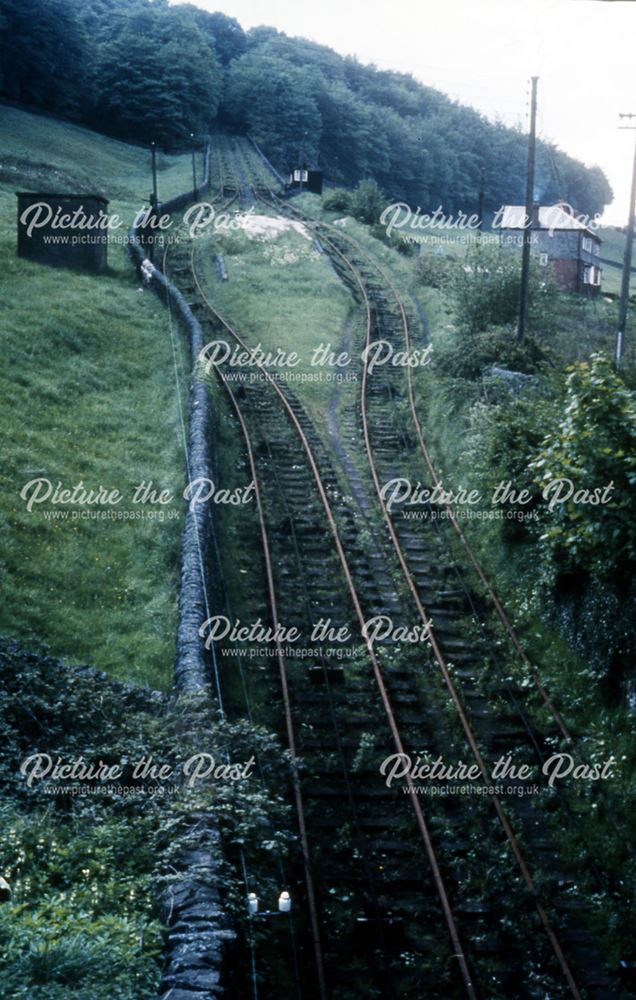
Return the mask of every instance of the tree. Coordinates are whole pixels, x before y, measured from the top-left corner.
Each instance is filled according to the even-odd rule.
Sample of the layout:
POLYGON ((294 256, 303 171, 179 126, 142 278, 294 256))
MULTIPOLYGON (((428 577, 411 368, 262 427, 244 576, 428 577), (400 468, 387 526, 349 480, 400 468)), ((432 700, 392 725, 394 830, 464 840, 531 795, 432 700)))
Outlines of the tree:
POLYGON ((297 165, 300 156, 309 162, 316 160, 322 127, 322 119, 307 76, 303 71, 279 58, 267 55, 255 50, 234 61, 229 72, 224 106, 225 114, 233 123, 248 130, 270 158, 285 169, 297 165))
MULTIPOLYGON (((172 4, 167 0, 0 0, 0 79, 5 97, 91 123, 95 127, 139 142, 157 139, 172 147, 181 144, 190 132, 205 130, 214 118, 252 132, 282 171, 297 164, 300 157, 323 168, 331 180, 353 186, 363 178, 373 178, 388 197, 430 211, 441 205, 445 212, 476 211, 481 173, 485 176, 486 208, 494 210, 504 203, 523 204, 528 140, 522 132, 491 121, 406 74, 377 69, 304 38, 292 38, 266 25, 244 32, 236 19, 189 4, 172 4)), ((545 197, 566 199, 578 212, 594 215, 612 198, 608 181, 598 167, 588 168, 548 143, 537 143, 537 180, 545 197)))
POLYGON ((373 147, 374 136, 377 142, 378 137, 373 127, 374 122, 368 107, 353 94, 344 83, 321 77, 315 94, 323 125, 320 148, 320 160, 332 181, 343 181, 354 184, 362 173, 371 173, 374 165, 369 154, 373 147))
POLYGON ((88 69, 91 61, 88 52, 88 39, 81 24, 65 0, 1 0, 0 11, 3 27, 0 49, 0 62, 2 66, 3 94, 11 100, 46 109, 74 119, 80 118, 87 91, 88 69))
POLYGON ((540 510, 543 544, 552 561, 560 571, 583 570, 619 583, 630 581, 636 561, 636 397, 613 369, 610 359, 601 353, 571 367, 567 378, 565 411, 556 428, 547 434, 529 467, 545 498, 540 510))
POLYGON ((96 114, 99 125, 106 130, 140 142, 159 141, 169 148, 187 141, 191 132, 207 131, 216 115, 221 95, 221 71, 215 54, 188 10, 183 8, 151 7, 143 5, 121 22, 118 34, 102 48, 98 73, 100 92, 96 114))
POLYGON ((226 67, 235 59, 244 54, 247 48, 247 37, 240 24, 236 19, 219 12, 212 13, 195 7, 189 8, 199 27, 216 54, 222 66, 226 67))

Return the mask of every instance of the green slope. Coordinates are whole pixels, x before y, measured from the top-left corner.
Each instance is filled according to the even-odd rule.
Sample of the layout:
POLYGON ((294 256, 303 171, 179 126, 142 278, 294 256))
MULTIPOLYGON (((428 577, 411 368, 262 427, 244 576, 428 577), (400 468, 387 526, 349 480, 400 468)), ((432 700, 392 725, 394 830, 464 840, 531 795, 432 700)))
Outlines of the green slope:
MULTIPOLYGON (((623 261, 625 246, 625 233, 615 227, 601 227, 598 232, 603 241, 601 247, 601 265, 603 270, 602 285, 602 290, 607 293, 619 294, 621 288, 623 261)), ((636 268, 632 268, 632 275, 636 274, 636 268)))
MULTIPOLYGON (((89 662, 119 677, 163 687, 170 683, 174 648, 178 554, 181 528, 181 505, 176 499, 160 520, 47 520, 44 510, 72 510, 44 502, 28 512, 19 492, 30 479, 42 477, 71 489, 82 480, 86 487, 117 489, 126 497, 118 508, 132 510, 129 496, 142 479, 178 494, 183 488, 183 451, 168 314, 150 292, 142 290, 121 241, 109 247, 109 274, 97 278, 29 263, 16 257, 16 190, 102 191, 126 223, 141 206, 149 186, 149 152, 52 119, 0 106, 0 267, 4 288, 0 303, 0 333, 4 363, 0 372, 0 422, 4 439, 0 497, 0 631, 36 646, 44 645, 70 662, 89 662)), ((190 157, 160 157, 160 195, 165 198, 189 185, 190 157)), ((186 361, 178 338, 178 368, 186 361)))

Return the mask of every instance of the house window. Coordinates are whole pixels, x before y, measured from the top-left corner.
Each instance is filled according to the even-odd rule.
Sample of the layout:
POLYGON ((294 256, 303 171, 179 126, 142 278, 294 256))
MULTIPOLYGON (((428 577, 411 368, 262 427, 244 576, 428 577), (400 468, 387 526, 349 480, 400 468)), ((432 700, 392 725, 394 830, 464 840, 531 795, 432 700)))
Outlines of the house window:
POLYGON ((545 252, 541 252, 539 255, 539 264, 542 266, 547 266, 548 262, 548 254, 545 252))
POLYGON ((582 237, 582 250, 589 253, 593 253, 593 240, 589 237, 582 237))
POLYGON ((596 286, 600 286, 601 282, 601 269, 591 265, 584 267, 583 273, 583 283, 596 286))

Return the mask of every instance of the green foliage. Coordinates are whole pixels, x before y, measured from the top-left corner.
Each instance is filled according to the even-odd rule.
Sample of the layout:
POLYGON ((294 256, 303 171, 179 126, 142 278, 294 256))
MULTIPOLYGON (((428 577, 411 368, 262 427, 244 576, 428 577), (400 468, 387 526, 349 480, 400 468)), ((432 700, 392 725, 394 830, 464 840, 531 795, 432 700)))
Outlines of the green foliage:
MULTIPOLYGON (((286 169, 302 160, 318 161, 332 181, 352 187, 362 178, 371 177, 394 198, 432 208, 441 203, 446 211, 475 211, 482 170, 488 178, 487 209, 523 201, 527 138, 517 130, 494 123, 407 75, 366 66, 306 39, 290 38, 272 28, 262 26, 245 33, 235 19, 186 4, 171 5, 165 0, 97 0, 89 4, 76 0, 0 0, 0 15, 7 23, 0 45, 4 95, 96 125, 100 129, 138 141, 157 140, 171 146, 183 142, 191 131, 207 130, 219 111, 219 120, 250 129, 279 168, 286 169), (221 103, 222 77, 228 82, 221 103)), ((537 143, 537 183, 551 200, 565 199, 584 213, 600 212, 613 195, 602 171, 582 165, 549 143, 537 143)))
POLYGON ((133 1000, 153 995, 152 983, 157 981, 162 949, 162 928, 152 914, 150 887, 155 858, 149 850, 151 822, 140 817, 133 823, 102 815, 97 825, 93 816, 74 817, 61 821, 55 814, 43 809, 27 817, 9 801, 0 802, 3 841, 0 850, 0 868, 12 889, 11 899, 0 907, 0 986, 3 995, 22 1000, 76 997, 133 1000))
POLYGON ((415 263, 415 276, 418 283, 433 288, 447 288, 453 280, 457 269, 460 266, 456 260, 442 253, 420 253, 415 263))
POLYGON ((3 92, 9 99, 50 110, 73 119, 81 117, 83 108, 92 98, 91 60, 89 40, 82 21, 66 0, 0 0, 2 31, 0 38, 0 57, 3 92))
MULTIPOLYGON (((469 332, 486 331, 489 327, 515 323, 518 316, 520 296, 521 256, 492 244, 482 244, 468 250, 463 268, 456 273, 453 288, 459 321, 469 332)), ((555 321, 556 284, 551 270, 538 264, 535 259, 531 258, 528 313, 528 329, 536 333, 547 334, 553 330, 555 321)))
POLYGON ((341 188, 334 188, 324 193, 322 200, 322 206, 325 211, 346 212, 348 215, 351 211, 352 195, 348 190, 341 188))
POLYGON ((221 71, 211 40, 206 38, 194 18, 183 8, 152 7, 133 9, 127 17, 120 19, 116 30, 100 48, 97 72, 99 94, 96 107, 96 120, 118 134, 143 142, 157 141, 169 148, 185 143, 191 133, 207 132, 217 112, 221 93, 221 71))
POLYGON ((628 389, 606 356, 594 353, 588 362, 579 363, 571 368, 566 380, 565 410, 556 427, 547 434, 529 467, 542 490, 553 496, 557 480, 564 480, 561 495, 565 495, 570 483, 576 492, 569 501, 556 503, 551 512, 542 504, 543 543, 554 562, 563 568, 580 569, 621 580, 629 576, 636 560, 636 504, 634 500, 634 487, 636 483, 636 395, 628 389), (586 490, 591 500, 586 503, 586 490), (574 502, 578 493, 581 502, 574 502), (614 487, 605 493, 610 484, 614 487))
MULTIPOLYGON (((554 424, 562 409, 559 379, 547 379, 545 371, 542 377, 518 395, 499 385, 500 393, 492 395, 491 389, 471 406, 467 414, 467 425, 461 458, 471 470, 472 479, 483 496, 490 498, 499 483, 509 483, 517 497, 522 490, 531 498, 522 504, 516 500, 506 502, 505 510, 516 514, 497 522, 497 544, 505 546, 517 542, 527 544, 536 544, 536 514, 541 501, 540 491, 528 466, 531 458, 536 453, 545 434, 545 428, 554 424)), ((461 379, 453 384, 460 393, 465 382, 461 379)))
POLYGON ((245 33, 236 19, 219 12, 211 13, 198 7, 188 7, 202 32, 208 39, 223 67, 228 66, 232 60, 239 57, 246 51, 247 41, 245 33))
MULTIPOLYGON (((145 689, 109 683, 107 676, 91 670, 76 671, 53 659, 29 653, 17 644, 0 641, 0 872, 12 888, 9 900, 0 903, 0 996, 20 1000, 144 1000, 156 995, 164 941, 157 902, 165 887, 175 881, 185 848, 201 838, 192 823, 193 812, 205 811, 222 836, 224 860, 218 869, 225 889, 224 905, 244 920, 245 888, 236 848, 241 844, 249 869, 264 893, 279 890, 279 873, 271 857, 283 858, 293 842, 286 799, 289 759, 273 735, 252 722, 220 723, 207 695, 172 702, 145 689), (19 770, 24 758, 38 751, 68 763, 81 757, 85 763, 120 763, 125 774, 116 782, 52 780, 51 786, 90 786, 94 794, 46 794, 38 781, 29 789, 19 770), (195 753, 207 752, 217 761, 244 763, 254 755, 259 763, 252 776, 242 781, 202 780, 189 789, 180 781, 180 765, 195 753), (152 791, 159 781, 132 777, 132 767, 142 757, 176 768, 163 795, 152 791), (120 792, 118 785, 138 790, 120 792)), ((216 842, 209 844, 213 855, 220 855, 216 842)))
MULTIPOLYGON (((539 661, 559 671, 567 648, 580 656, 588 672, 578 686, 595 682, 602 705, 608 697, 615 706, 633 684, 635 590, 633 583, 634 523, 633 492, 634 458, 634 394, 613 370, 609 359, 597 356, 566 371, 563 357, 564 343, 573 355, 570 340, 564 341, 561 328, 548 353, 543 343, 528 337, 520 349, 511 331, 499 330, 467 336, 435 332, 435 361, 426 374, 426 390, 420 401, 442 468, 453 483, 478 489, 488 507, 494 487, 508 482, 517 494, 525 489, 531 500, 505 504, 512 517, 481 524, 471 538, 499 593, 509 594, 512 609, 516 605, 522 621, 533 622, 532 641, 541 639, 539 661), (559 478, 571 479, 574 490, 599 490, 613 480, 615 488, 607 505, 560 503, 550 511, 542 490, 559 478), (508 385, 503 379, 483 377, 492 363, 534 375, 532 381, 508 385), (551 628, 558 629, 559 645, 555 646, 545 638, 551 628)), ((576 303, 575 317, 582 323, 594 315, 594 303, 576 303)), ((581 664, 573 652, 571 676, 583 678, 581 664)), ((575 349, 592 334, 582 330, 575 349)))
POLYGON ((250 51, 245 55, 234 61, 230 67, 224 101, 224 115, 235 124, 248 130, 257 142, 265 148, 272 159, 287 169, 300 161, 313 161, 317 156, 321 125, 320 116, 313 92, 311 75, 274 55, 263 55, 250 51))
POLYGON ((375 179, 368 178, 360 181, 352 194, 351 207, 352 214, 357 220, 370 225, 378 224, 381 215, 386 203, 385 199, 375 179))
POLYGON ((434 367, 436 372, 446 377, 466 379, 471 381, 481 378, 486 368, 493 365, 529 375, 535 374, 545 366, 550 355, 549 349, 532 337, 528 337, 520 344, 511 328, 494 327, 488 331, 478 333, 468 336, 464 334, 450 338, 435 348, 434 367))
POLYGON ((110 686, 103 675, 78 674, 55 661, 25 653, 19 646, 2 642, 0 649, 0 828, 0 872, 12 887, 9 901, 0 904, 0 994, 21 1000, 64 1000, 68 998, 136 1000, 151 996, 158 979, 163 931, 156 917, 152 896, 152 876, 156 862, 157 814, 151 809, 144 815, 138 802, 123 800, 117 810, 107 795, 69 801, 26 790, 18 772, 21 761, 33 751, 97 759, 133 747, 144 724, 143 696, 132 691, 127 702, 122 689, 110 686), (137 731, 136 737, 126 734, 127 723, 137 731))

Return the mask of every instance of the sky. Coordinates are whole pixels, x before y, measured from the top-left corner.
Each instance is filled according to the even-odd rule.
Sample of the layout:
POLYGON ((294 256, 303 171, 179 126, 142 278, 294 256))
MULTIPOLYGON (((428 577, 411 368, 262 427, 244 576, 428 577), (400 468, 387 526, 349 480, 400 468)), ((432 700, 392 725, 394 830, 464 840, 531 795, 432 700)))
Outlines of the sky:
POLYGON ((538 136, 556 143, 562 150, 590 165, 598 164, 605 172, 616 196, 602 218, 607 224, 626 225, 636 131, 620 130, 619 112, 636 112, 636 3, 631 0, 189 0, 199 6, 235 17, 245 29, 266 23, 290 35, 300 35, 382 68, 404 72, 503 123, 528 127, 530 76, 538 75, 538 136))

